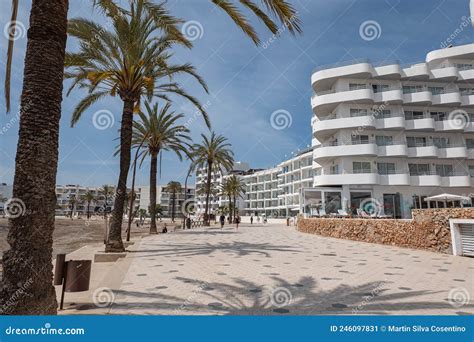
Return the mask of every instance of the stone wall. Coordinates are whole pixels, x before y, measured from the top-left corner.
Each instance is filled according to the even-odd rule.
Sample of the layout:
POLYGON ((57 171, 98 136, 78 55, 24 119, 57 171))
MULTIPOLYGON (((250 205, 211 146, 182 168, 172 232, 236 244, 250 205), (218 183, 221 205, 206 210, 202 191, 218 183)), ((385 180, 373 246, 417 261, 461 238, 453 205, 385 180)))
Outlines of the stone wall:
POLYGON ((474 219, 474 208, 451 208, 447 209, 434 209, 412 210, 413 219, 409 220, 385 219, 333 218, 300 218, 298 221, 298 230, 302 232, 320 235, 322 236, 346 239, 404 247, 426 250, 443 253, 452 254, 451 239, 449 223, 449 219, 454 218, 461 218, 474 219))

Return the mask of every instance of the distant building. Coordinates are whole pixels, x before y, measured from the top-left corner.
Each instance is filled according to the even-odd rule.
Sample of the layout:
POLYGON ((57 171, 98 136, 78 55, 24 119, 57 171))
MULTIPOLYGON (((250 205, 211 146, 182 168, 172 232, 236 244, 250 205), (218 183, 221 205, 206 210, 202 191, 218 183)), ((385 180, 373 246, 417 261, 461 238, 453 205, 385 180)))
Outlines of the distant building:
MULTIPOLYGON (((182 218, 184 210, 191 210, 190 205, 192 208, 195 195, 195 191, 194 187, 190 186, 187 187, 186 194, 184 192, 184 185, 181 185, 181 191, 175 194, 174 205, 175 218, 182 218), (183 206, 187 203, 191 203, 184 209, 183 206)), ((173 209, 173 194, 169 192, 166 186, 157 186, 157 199, 156 203, 160 205, 163 210, 163 217, 171 217, 173 209)), ((149 196, 150 192, 150 186, 138 186, 136 189, 137 195, 136 204, 139 209, 143 209, 149 212, 150 198, 149 196)))

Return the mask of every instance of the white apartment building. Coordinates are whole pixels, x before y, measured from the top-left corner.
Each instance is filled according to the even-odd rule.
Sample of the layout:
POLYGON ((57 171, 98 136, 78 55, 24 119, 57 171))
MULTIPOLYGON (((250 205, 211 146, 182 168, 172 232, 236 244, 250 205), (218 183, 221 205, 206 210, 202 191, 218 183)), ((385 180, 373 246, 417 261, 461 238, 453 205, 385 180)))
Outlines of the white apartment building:
MULTIPOLYGON (((104 210, 105 198, 100 193, 100 187, 88 187, 77 185, 56 185, 56 192, 57 202, 55 214, 59 216, 67 216, 71 214, 71 210, 73 210, 73 216, 81 215, 86 217, 87 213, 87 202, 82 197, 87 191, 91 191, 94 194, 95 198, 90 204, 89 210, 91 215, 99 213, 103 214, 104 210), (76 200, 73 207, 71 204, 71 199, 73 196, 76 200)), ((113 199, 112 197, 107 200, 107 212, 111 212, 113 208, 113 199)))
POLYGON ((246 184, 246 193, 247 197, 245 202, 245 213, 247 216, 252 215, 256 216, 279 217, 284 215, 284 210, 280 208, 280 202, 279 195, 281 194, 280 181, 281 167, 276 167, 268 169, 255 171, 243 177, 246 184))
MULTIPOLYGON (((233 170, 229 171, 216 171, 211 173, 211 181, 213 185, 212 189, 215 192, 210 196, 209 207, 209 214, 216 214, 219 207, 228 206, 228 197, 219 195, 219 190, 226 178, 232 175, 236 175, 239 177, 243 177, 250 169, 248 162, 234 162, 233 170)), ((195 187, 197 191, 205 186, 207 179, 207 170, 203 169, 196 170, 195 179, 195 187)), ((205 203, 206 197, 204 193, 198 194, 196 192, 195 211, 197 215, 202 215, 205 211, 205 203)), ((236 198, 236 206, 240 213, 244 210, 244 198, 236 198)))
MULTIPOLYGON (((396 62, 374 64, 367 60, 361 60, 320 68, 314 71, 311 78, 314 94, 311 99, 314 158, 316 164, 313 190, 304 195, 302 210, 307 212, 312 204, 331 205, 329 209, 333 212, 339 209, 354 211, 363 202, 371 198, 382 206, 385 214, 405 218, 410 216, 412 208, 427 207, 426 196, 448 193, 473 197, 474 175, 474 44, 436 50, 428 53, 424 62, 407 66, 403 66, 396 62)), ((443 206, 444 202, 435 205, 443 206)))
MULTIPOLYGON (((181 191, 175 194, 174 203, 175 218, 182 218, 183 216, 182 205, 193 200, 195 196, 195 191, 194 187, 188 185, 185 192, 184 185, 181 185, 181 191)), ((173 194, 169 192, 166 186, 157 186, 157 204, 159 204, 163 210, 163 217, 171 217, 173 209, 173 194)), ((137 194, 136 204, 137 208, 146 210, 148 214, 150 202, 150 186, 138 186, 136 190, 137 194)))

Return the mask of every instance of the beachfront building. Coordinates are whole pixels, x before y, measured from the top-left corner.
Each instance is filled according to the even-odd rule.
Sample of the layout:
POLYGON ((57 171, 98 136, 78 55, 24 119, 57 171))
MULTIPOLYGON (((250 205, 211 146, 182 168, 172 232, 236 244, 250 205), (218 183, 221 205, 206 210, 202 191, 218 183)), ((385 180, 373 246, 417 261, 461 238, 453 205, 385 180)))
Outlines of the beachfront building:
POLYGON ((78 185, 68 184, 70 185, 56 185, 56 193, 57 201, 55 214, 58 216, 71 216, 71 210, 73 216, 87 216, 87 203, 83 197, 89 190, 94 196, 94 200, 91 201, 89 208, 90 214, 103 214, 105 209, 109 214, 113 208, 113 197, 111 196, 107 200, 107 205, 105 205, 105 197, 101 194, 100 187, 89 187, 78 185))
POLYGON ((313 147, 309 147, 304 150, 296 153, 294 157, 279 164, 278 166, 281 170, 278 176, 279 178, 279 182, 278 186, 281 190, 278 196, 279 202, 278 211, 286 217, 293 216, 300 211, 300 200, 302 189, 313 187, 314 177, 314 173, 318 166, 313 160, 313 147))
MULTIPOLYGON (((213 171, 211 174, 211 193, 209 203, 209 214, 217 214, 220 207, 228 206, 228 198, 220 193, 221 187, 226 178, 232 175, 236 175, 239 177, 243 177, 250 169, 249 164, 245 162, 234 162, 233 170, 227 171, 224 170, 220 171, 213 171)), ((198 169, 196 172, 195 177, 196 198, 195 205, 196 215, 200 215, 204 214, 205 210, 206 196, 204 192, 207 179, 207 169, 198 169)), ((244 210, 244 198, 237 198, 236 208, 241 212, 244 210)))
POLYGON ((243 177, 246 185, 245 216, 252 216, 281 217, 285 215, 285 210, 280 207, 280 200, 279 196, 282 190, 279 186, 280 182, 279 176, 282 172, 281 167, 277 166, 277 167, 252 172, 243 177))
MULTIPOLYGON (((157 198, 156 203, 159 204, 162 209, 162 217, 172 217, 173 205, 174 202, 174 208, 175 218, 182 218, 183 214, 186 210, 191 211, 193 204, 192 202, 195 196, 195 191, 194 187, 188 185, 185 190, 184 185, 181 185, 181 190, 174 194, 170 192, 166 185, 164 186, 157 186, 157 198), (191 203, 188 206, 187 203, 191 203)), ((136 191, 137 193, 137 200, 136 204, 138 209, 144 209, 148 214, 150 202, 150 186, 138 186, 136 191)))
MULTIPOLYGON (((314 93, 311 99, 314 161, 322 167, 315 171, 313 188, 303 195, 302 212, 330 205, 325 211, 355 211, 366 201, 374 200, 384 210, 385 214, 399 218, 410 217, 412 208, 425 208, 429 204, 424 200, 427 196, 448 193, 473 197, 474 175, 474 44, 436 50, 428 53, 424 62, 405 66, 395 62, 373 63, 368 60, 361 60, 318 68, 312 73, 311 80, 314 93)), ((446 205, 441 202, 433 205, 442 206, 446 205)))

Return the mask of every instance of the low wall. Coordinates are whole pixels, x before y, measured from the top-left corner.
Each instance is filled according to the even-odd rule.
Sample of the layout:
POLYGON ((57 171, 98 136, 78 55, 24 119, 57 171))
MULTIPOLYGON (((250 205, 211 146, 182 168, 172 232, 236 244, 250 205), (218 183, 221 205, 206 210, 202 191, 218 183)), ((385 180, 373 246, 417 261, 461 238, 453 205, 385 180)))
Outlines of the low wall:
POLYGON ((298 221, 298 231, 324 236, 338 238, 404 247, 427 250, 441 253, 452 254, 451 237, 449 223, 449 219, 459 218, 474 219, 474 208, 450 208, 448 209, 433 209, 413 210, 412 215, 413 219, 409 220, 385 219, 363 219, 355 218, 351 219, 325 218, 300 218, 298 221))

